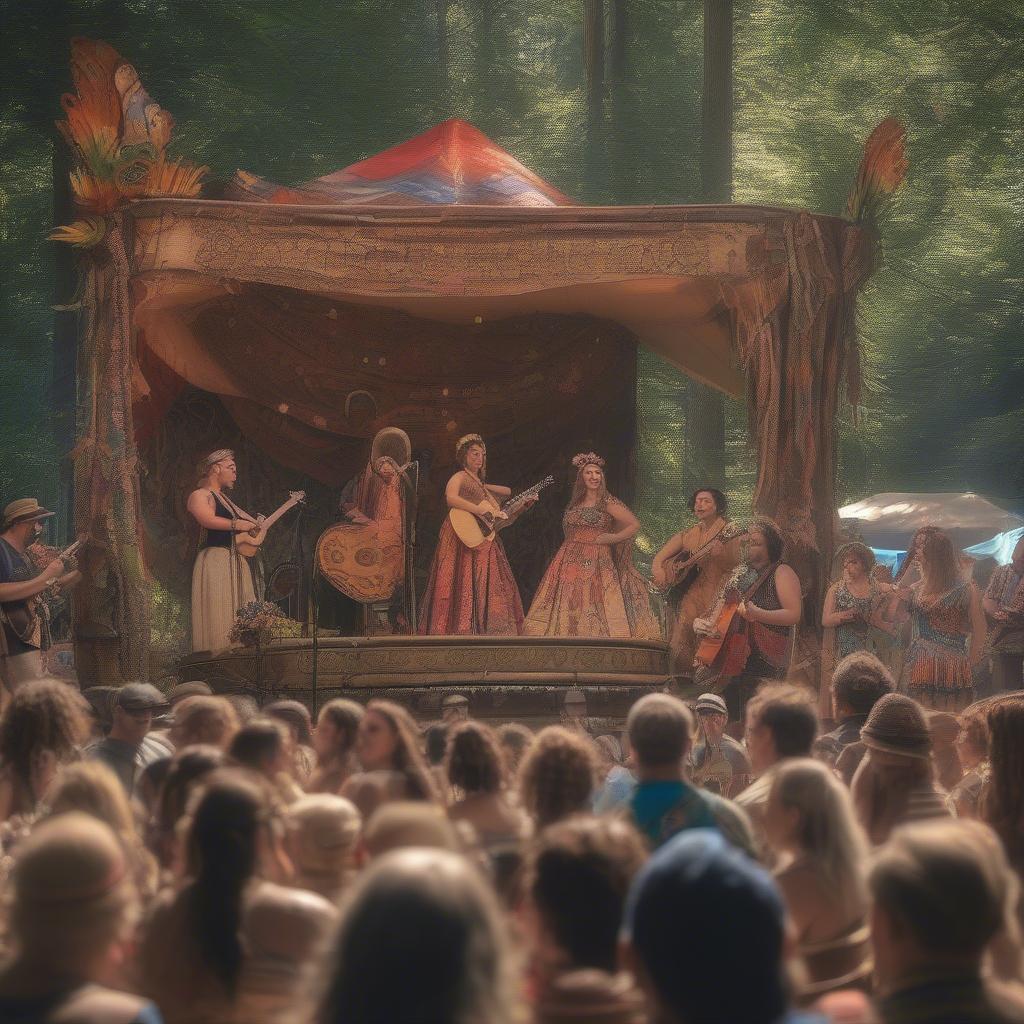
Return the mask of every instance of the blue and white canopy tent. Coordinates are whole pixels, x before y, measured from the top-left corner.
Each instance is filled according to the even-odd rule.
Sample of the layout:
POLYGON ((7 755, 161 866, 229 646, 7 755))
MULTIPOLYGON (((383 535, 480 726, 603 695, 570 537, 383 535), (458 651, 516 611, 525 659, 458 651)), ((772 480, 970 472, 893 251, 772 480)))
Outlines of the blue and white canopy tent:
POLYGON ((1013 548, 1024 535, 1024 517, 1011 512, 974 493, 943 492, 939 493, 884 492, 845 506, 838 511, 844 525, 872 548, 879 562, 895 570, 905 557, 913 533, 922 526, 934 525, 948 532, 955 545, 974 558, 992 557, 1001 564, 1009 561, 1013 548))

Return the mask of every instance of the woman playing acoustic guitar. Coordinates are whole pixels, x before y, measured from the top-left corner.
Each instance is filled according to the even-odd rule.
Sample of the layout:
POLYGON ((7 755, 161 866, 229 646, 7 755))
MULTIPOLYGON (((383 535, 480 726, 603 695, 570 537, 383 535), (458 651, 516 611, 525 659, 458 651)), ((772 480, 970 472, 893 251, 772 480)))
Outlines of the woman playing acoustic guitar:
MULTIPOLYGON (((520 594, 502 543, 496 534, 473 548, 466 546, 456 533, 450 518, 446 518, 441 529, 419 620, 419 633, 426 635, 468 635, 473 634, 516 635, 521 633, 524 616, 520 594)), ((509 517, 501 510, 500 501, 512 495, 510 488, 486 483, 486 446, 479 434, 468 434, 456 443, 456 459, 462 468, 449 479, 445 493, 447 508, 463 510, 486 521, 508 521, 509 517)), ((527 508, 537 501, 533 494, 522 503, 527 508)))

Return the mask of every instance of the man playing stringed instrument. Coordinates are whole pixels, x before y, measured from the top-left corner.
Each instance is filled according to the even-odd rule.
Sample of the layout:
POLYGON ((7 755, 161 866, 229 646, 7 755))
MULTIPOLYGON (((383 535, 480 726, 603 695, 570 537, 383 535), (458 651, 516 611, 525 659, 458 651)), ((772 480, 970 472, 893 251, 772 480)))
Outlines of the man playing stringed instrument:
POLYGON ((982 604, 991 625, 988 635, 987 644, 992 660, 994 689, 996 693, 1016 690, 1022 688, 1022 667, 1024 663, 1024 537, 1015 546, 1009 564, 996 569, 991 576, 982 604))
POLYGON ((237 470, 233 451, 220 449, 210 453, 200 464, 197 486, 188 497, 187 509, 200 527, 199 547, 192 575, 192 651, 221 651, 230 647, 229 635, 237 610, 255 599, 251 570, 246 559, 240 555, 234 542, 236 534, 247 534, 256 539, 263 517, 250 515, 228 498, 225 492, 233 487, 237 480, 237 470))
POLYGON ((723 582, 741 561, 740 538, 722 541, 728 530, 726 495, 714 488, 705 487, 697 490, 691 498, 690 506, 697 520, 695 525, 674 535, 659 551, 652 562, 652 576, 655 586, 666 592, 670 614, 669 633, 671 663, 670 671, 674 677, 690 677, 693 673, 693 660, 697 644, 692 622, 712 606, 723 582), (684 571, 680 581, 677 566, 698 555, 693 571, 684 571))
POLYGON ((748 531, 745 562, 734 570, 713 610, 707 617, 694 621, 694 630, 704 638, 697 651, 697 661, 711 670, 728 708, 730 723, 743 723, 747 703, 761 680, 784 678, 788 669, 792 647, 792 628, 800 621, 802 600, 799 579, 792 568, 783 563, 784 539, 777 525, 765 516, 753 520, 748 531))

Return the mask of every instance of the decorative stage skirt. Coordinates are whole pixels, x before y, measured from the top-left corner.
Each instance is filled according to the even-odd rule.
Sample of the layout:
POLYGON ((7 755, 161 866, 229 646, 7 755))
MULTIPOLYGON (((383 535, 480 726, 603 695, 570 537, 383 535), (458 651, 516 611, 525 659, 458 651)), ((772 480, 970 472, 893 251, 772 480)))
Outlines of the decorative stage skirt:
POLYGON ((233 646, 228 638, 238 609, 255 599, 250 567, 247 560, 226 547, 211 547, 200 550, 194 565, 192 581, 192 650, 218 652, 233 646))
POLYGON ((524 615, 518 588, 501 541, 497 539, 472 550, 462 544, 447 517, 442 526, 420 615, 419 633, 426 635, 467 635, 471 634, 516 635, 521 634, 524 615))

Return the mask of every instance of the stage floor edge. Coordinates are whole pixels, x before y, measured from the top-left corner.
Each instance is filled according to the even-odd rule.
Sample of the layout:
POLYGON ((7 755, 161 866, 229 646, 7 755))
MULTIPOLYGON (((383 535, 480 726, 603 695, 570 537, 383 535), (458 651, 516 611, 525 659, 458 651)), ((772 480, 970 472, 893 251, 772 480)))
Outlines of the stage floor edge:
POLYGON ((660 641, 606 638, 495 636, 320 636, 315 653, 313 638, 274 640, 258 647, 237 648, 215 655, 201 651, 183 658, 178 668, 182 679, 205 679, 217 693, 250 692, 261 702, 284 697, 299 699, 314 708, 335 697, 345 696, 364 701, 376 696, 399 701, 421 719, 438 718, 444 697, 457 692, 470 698, 470 712, 475 718, 540 723, 559 720, 567 691, 576 687, 585 692, 588 716, 619 721, 637 698, 665 686, 668 678, 668 645, 660 641))

